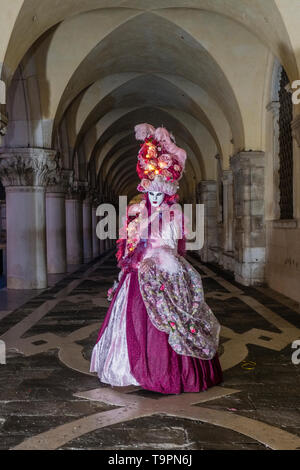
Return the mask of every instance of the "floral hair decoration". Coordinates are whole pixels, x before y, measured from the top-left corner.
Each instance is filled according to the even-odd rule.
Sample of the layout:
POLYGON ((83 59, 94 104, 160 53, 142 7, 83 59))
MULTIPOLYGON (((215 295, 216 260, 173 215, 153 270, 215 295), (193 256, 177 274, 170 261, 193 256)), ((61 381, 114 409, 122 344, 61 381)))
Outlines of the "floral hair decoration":
POLYGON ((173 136, 165 128, 161 127, 155 129, 151 124, 143 123, 135 126, 135 136, 137 140, 143 140, 138 156, 137 171, 139 177, 141 181, 137 187, 138 191, 142 192, 155 191, 159 191, 171 196, 177 193, 178 187, 178 182, 182 177, 187 156, 185 150, 178 148, 172 139, 173 136))

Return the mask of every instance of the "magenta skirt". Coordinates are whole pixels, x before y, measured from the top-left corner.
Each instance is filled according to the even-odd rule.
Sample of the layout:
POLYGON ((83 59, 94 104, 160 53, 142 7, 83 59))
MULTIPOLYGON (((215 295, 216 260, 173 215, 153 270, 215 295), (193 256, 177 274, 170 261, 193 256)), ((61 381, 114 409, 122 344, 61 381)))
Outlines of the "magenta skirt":
MULTIPOLYGON (((131 274, 126 315, 126 330, 128 354, 131 372, 142 388, 165 394, 178 394, 184 392, 198 392, 206 390, 210 387, 219 384, 223 381, 223 375, 217 352, 212 360, 203 360, 190 356, 179 355, 171 347, 168 342, 168 334, 157 329, 152 323, 149 317, 140 292, 137 271, 133 270, 131 274)), ((109 321, 113 303, 126 277, 125 273, 121 279, 100 329, 97 343, 101 337, 109 321)))

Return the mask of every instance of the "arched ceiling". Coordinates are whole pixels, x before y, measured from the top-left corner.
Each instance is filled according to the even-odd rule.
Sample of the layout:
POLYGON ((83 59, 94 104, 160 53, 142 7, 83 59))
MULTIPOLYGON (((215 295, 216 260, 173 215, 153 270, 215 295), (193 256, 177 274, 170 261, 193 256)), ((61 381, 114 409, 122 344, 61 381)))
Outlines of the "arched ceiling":
POLYGON ((14 2, 3 1, 1 8, 1 17, 0 30, 2 34, 0 44, 1 50, 0 63, 5 61, 8 76, 12 76, 26 52, 43 33, 53 26, 72 16, 102 8, 125 8, 143 11, 160 11, 166 9, 181 9, 180 16, 184 15, 184 9, 203 10, 214 12, 228 17, 241 24, 261 40, 281 59, 287 70, 287 65, 284 60, 290 62, 295 68, 295 61, 288 56, 281 57, 282 50, 291 51, 291 38, 294 39, 297 28, 287 32, 287 26, 292 26, 298 0, 263 0, 243 0, 238 2, 234 0, 224 0, 220 1, 208 0, 165 0, 162 7, 162 0, 154 0, 150 3, 146 0, 66 0, 62 1, 44 0, 14 0, 14 2))
POLYGON ((194 197, 196 183, 203 179, 216 179, 216 154, 220 154, 224 170, 228 168, 230 155, 242 149, 264 150, 264 110, 267 99, 271 65, 276 55, 291 77, 296 77, 300 60, 294 52, 298 44, 290 6, 287 10, 281 0, 222 0, 172 0, 147 2, 143 0, 118 1, 110 0, 74 0, 54 1, 25 0, 15 2, 14 8, 3 5, 3 16, 10 16, 3 33, 0 26, 0 35, 5 34, 6 41, 0 45, 0 68, 3 62, 1 76, 15 93, 14 104, 10 106, 10 127, 5 145, 26 145, 49 147, 59 146, 63 154, 64 166, 68 169, 78 159, 80 179, 86 179, 88 169, 93 169, 95 182, 105 181, 106 186, 117 193, 122 190, 133 198, 137 182, 135 175, 136 156, 140 144, 134 140, 133 129, 138 122, 149 122, 157 127, 162 124, 173 132, 179 145, 186 149, 188 156, 186 171, 181 183, 182 193, 186 199, 194 197))

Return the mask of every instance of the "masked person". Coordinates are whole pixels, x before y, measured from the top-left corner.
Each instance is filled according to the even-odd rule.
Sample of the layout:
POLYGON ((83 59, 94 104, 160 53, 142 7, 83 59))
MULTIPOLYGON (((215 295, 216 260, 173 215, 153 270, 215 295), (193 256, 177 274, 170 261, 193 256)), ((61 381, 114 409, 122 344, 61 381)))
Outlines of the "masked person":
POLYGON ((135 126, 135 139, 143 141, 138 155, 137 172, 141 180, 137 188, 143 195, 142 202, 127 207, 127 219, 118 242, 119 281, 111 292, 111 302, 92 353, 90 371, 97 372, 100 381, 115 386, 137 385, 145 389, 166 394, 178 394, 184 392, 200 392, 223 381, 222 371, 217 351, 219 342, 220 324, 205 301, 201 276, 185 258, 185 226, 181 207, 178 203, 178 182, 183 174, 187 153, 175 144, 173 136, 163 127, 156 129, 148 123, 135 126))

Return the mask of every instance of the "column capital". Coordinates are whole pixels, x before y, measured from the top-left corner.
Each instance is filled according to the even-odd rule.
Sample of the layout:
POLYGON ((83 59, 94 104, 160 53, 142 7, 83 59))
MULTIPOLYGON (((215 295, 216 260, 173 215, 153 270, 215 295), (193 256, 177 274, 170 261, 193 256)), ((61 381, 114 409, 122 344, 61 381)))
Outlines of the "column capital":
POLYGON ((66 193, 69 189, 69 187, 73 185, 74 177, 74 170, 66 169, 62 169, 61 174, 61 183, 66 193))
POLYGON ((87 201, 89 201, 90 197, 90 186, 88 181, 78 181, 77 184, 78 190, 80 194, 80 199, 81 197, 82 202, 87 201))
POLYGON ((40 186, 45 187, 58 169, 57 150, 37 148, 4 148, 0 154, 0 178, 4 186, 40 186))
POLYGON ((222 175, 222 180, 223 184, 232 184, 233 180, 233 174, 232 170, 223 170, 222 175))
POLYGON ((94 195, 91 189, 87 188, 84 195, 83 203, 88 205, 92 205, 94 200, 94 195))
POLYGON ((265 153, 261 151, 242 151, 230 157, 230 166, 233 172, 239 171, 241 169, 245 169, 255 167, 265 167, 265 158, 264 160, 265 153))
POLYGON ((216 189, 217 182, 214 180, 203 180, 199 182, 197 186, 198 187, 198 191, 215 191, 216 189))
POLYGON ((292 121, 291 126, 292 130, 292 134, 298 145, 300 148, 300 114, 295 117, 296 118, 292 121))
POLYGON ((47 194, 48 193, 63 193, 65 194, 69 192, 69 188, 72 187, 73 183, 74 172, 75 171, 67 169, 62 168, 58 169, 55 173, 51 175, 51 179, 48 180, 48 185, 46 189, 47 194))
POLYGON ((67 199, 77 199, 83 201, 85 197, 88 185, 88 182, 81 181, 72 179, 74 180, 70 181, 67 190, 67 199))
POLYGON ((92 206, 97 208, 102 201, 102 199, 101 195, 98 191, 97 189, 93 188, 91 191, 92 202, 92 206))

